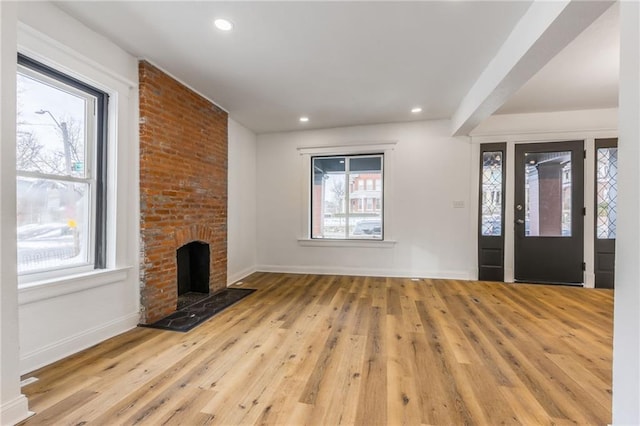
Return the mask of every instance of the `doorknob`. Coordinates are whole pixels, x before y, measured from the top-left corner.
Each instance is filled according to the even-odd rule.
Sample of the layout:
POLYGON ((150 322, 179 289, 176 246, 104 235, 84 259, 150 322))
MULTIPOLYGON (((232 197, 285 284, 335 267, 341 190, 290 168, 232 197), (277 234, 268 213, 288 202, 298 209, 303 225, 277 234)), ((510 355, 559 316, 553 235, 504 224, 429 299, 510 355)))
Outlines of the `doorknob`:
POLYGON ((517 219, 516 222, 518 224, 523 224, 526 222, 522 219, 517 219))

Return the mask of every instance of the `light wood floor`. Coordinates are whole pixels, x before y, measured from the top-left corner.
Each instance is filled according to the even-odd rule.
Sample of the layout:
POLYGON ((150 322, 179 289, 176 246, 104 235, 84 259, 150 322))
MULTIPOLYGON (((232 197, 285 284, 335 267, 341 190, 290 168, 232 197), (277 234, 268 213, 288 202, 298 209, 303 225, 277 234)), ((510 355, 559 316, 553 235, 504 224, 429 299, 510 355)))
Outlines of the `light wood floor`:
POLYGON ((36 414, 25 425, 207 424, 357 425, 482 424, 603 424, 611 423, 612 291, 564 287, 441 280, 425 280, 257 273, 245 280, 244 287, 257 288, 256 292, 187 334, 139 328, 33 373, 40 381, 22 388, 36 414))

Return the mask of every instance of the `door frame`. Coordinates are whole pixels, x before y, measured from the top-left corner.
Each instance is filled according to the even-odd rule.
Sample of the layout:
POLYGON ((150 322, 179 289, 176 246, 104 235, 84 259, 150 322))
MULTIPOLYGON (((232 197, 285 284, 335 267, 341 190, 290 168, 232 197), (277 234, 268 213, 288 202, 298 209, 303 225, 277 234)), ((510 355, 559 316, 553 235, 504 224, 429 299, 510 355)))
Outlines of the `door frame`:
MULTIPOLYGON (((584 287, 595 288, 594 259, 594 211, 588 206, 593 206, 595 187, 593 178, 595 171, 595 139, 618 138, 618 133, 616 129, 587 131, 554 131, 534 133, 513 133, 476 135, 471 137, 472 151, 471 165, 472 169, 470 177, 471 181, 472 194, 470 200, 471 213, 470 222, 471 229, 475 230, 473 252, 477 254, 478 242, 478 225, 479 205, 478 200, 479 184, 480 144, 497 143, 507 143, 507 149, 504 203, 506 207, 504 217, 505 222, 504 269, 504 282, 514 282, 514 250, 515 236, 513 227, 514 219, 515 181, 515 144, 554 142, 573 140, 583 140, 586 153, 586 158, 584 164, 584 203, 587 208, 584 220, 584 261, 586 265, 584 273, 584 287)), ((478 267, 477 256, 474 256, 474 268, 470 276, 477 278, 478 267)))

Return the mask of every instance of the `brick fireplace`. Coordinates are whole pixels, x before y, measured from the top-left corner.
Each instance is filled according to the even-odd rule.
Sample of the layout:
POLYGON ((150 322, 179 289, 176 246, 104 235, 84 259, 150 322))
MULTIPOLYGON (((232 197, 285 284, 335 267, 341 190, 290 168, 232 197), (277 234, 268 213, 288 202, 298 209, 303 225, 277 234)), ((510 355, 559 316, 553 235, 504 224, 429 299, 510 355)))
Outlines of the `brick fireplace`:
POLYGON ((141 61, 139 65, 140 105, 140 190, 141 230, 141 323, 152 323, 176 310, 178 294, 177 275, 177 249, 191 242, 201 242, 209 245, 209 293, 226 288, 227 251, 227 114, 212 103, 183 85, 146 61, 141 61))

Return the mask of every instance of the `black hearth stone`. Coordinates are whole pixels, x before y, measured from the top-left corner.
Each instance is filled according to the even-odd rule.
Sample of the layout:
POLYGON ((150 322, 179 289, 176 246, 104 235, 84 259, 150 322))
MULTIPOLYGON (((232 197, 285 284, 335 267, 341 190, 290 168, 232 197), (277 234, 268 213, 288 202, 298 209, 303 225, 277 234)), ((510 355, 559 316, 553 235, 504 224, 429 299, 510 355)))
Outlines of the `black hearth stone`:
POLYGON ((243 298, 257 290, 253 289, 230 289, 228 288, 212 295, 200 301, 185 307, 166 317, 152 324, 143 325, 141 326, 174 331, 186 332, 190 330, 243 298))
POLYGON ((209 293, 191 292, 178 295, 177 304, 177 311, 182 310, 195 303, 208 297, 209 297, 209 293))

